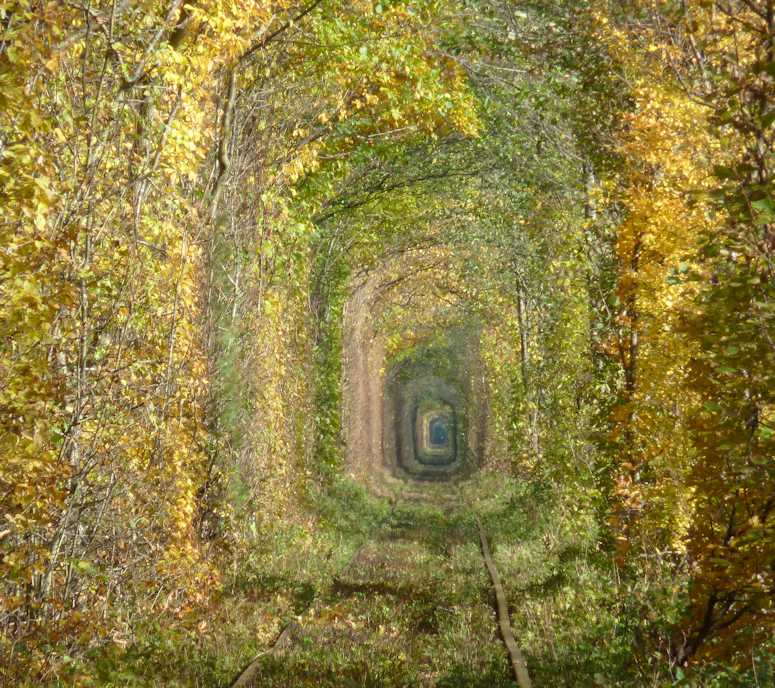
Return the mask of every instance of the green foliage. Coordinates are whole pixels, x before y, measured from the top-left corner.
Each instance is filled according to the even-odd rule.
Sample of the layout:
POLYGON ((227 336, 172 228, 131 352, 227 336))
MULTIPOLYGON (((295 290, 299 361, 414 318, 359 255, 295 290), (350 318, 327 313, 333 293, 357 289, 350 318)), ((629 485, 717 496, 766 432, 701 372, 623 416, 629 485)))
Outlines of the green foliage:
POLYGON ((489 643, 492 621, 476 558, 476 518, 490 531, 521 639, 537 685, 761 685, 772 681, 771 633, 773 588, 775 405, 773 12, 763 0, 610 3, 593 0, 358 0, 309 6, 253 0, 58 3, 0 0, 0 571, 3 575, 0 651, 10 658, 2 679, 68 685, 224 685, 294 617, 330 616, 292 659, 266 659, 266 685, 439 685, 510 685, 500 650, 489 643), (369 416, 368 433, 382 432, 381 399, 361 410, 351 389, 361 386, 389 396, 386 379, 423 373, 449 381, 468 406, 459 410, 459 445, 469 438, 484 470, 467 483, 423 487, 423 502, 390 506, 356 481, 365 480, 385 494, 396 488, 373 455, 353 458, 348 414, 369 416), (376 540, 405 570, 385 581, 379 552, 365 556, 367 580, 334 579, 355 551, 376 540), (355 310, 365 368, 349 381, 355 310), (348 652, 326 629, 371 640, 348 652))

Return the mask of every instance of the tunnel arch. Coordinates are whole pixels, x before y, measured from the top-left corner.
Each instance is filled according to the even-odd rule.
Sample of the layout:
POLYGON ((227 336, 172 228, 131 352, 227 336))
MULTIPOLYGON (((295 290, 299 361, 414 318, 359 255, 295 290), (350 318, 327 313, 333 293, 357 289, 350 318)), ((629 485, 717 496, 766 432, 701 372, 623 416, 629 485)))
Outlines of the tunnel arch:
POLYGON ((466 393, 453 381, 445 379, 436 372, 415 364, 403 362, 392 369, 385 383, 384 426, 386 436, 383 445, 384 451, 383 462, 397 476, 424 480, 431 479, 444 479, 463 471, 468 459, 466 451, 467 425, 466 393), (441 422, 446 425, 447 441, 435 446, 430 440, 430 424, 441 422))
POLYGON ((479 349, 481 325, 476 319, 440 321, 430 316, 425 327, 414 332, 413 339, 396 343, 396 333, 379 320, 391 297, 380 289, 383 275, 376 269, 352 283, 344 309, 343 334, 342 424, 347 468, 350 474, 378 491, 391 481, 438 481, 464 479, 482 467, 488 419, 487 389, 479 349))

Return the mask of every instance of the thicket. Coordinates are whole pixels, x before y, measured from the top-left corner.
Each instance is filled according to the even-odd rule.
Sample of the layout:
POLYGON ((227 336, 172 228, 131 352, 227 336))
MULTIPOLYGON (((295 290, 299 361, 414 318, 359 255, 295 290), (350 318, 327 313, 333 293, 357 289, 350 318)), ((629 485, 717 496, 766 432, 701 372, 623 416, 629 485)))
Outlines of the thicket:
MULTIPOLYGON (((120 661, 150 645, 196 635, 217 646, 209 620, 251 587, 272 590, 270 571, 299 564, 292 550, 323 553, 380 510, 345 479, 341 429, 343 312, 355 281, 378 269, 386 280, 376 317, 392 361, 426 342, 434 332, 476 325, 489 398, 486 468, 522 481, 513 512, 579 537, 591 569, 611 584, 610 601, 589 573, 587 606, 564 624, 590 625, 589 609, 615 609, 599 621, 616 627, 620 644, 594 666, 645 684, 757 685, 771 664, 774 576, 775 206, 772 171, 775 130, 775 9, 772 0, 641 1, 427 0, 288 3, 262 0, 98 0, 90 1, 0 0, 0 553, 3 680, 38 685, 62 679, 100 685, 94 656, 120 661)), ((269 638, 273 624, 254 617, 269 638)))

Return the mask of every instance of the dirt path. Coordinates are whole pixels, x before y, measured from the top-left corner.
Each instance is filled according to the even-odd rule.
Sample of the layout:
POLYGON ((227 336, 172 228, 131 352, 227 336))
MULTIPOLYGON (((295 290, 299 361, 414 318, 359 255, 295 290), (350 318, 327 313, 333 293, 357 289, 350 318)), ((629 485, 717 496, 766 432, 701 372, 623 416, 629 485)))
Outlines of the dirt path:
POLYGON ((389 686, 485 687, 514 686, 507 655, 500 639, 493 606, 490 579, 483 564, 475 515, 439 486, 416 493, 401 493, 387 521, 364 543, 350 563, 299 619, 292 633, 286 633, 281 646, 258 660, 253 677, 240 686, 342 688, 389 686))

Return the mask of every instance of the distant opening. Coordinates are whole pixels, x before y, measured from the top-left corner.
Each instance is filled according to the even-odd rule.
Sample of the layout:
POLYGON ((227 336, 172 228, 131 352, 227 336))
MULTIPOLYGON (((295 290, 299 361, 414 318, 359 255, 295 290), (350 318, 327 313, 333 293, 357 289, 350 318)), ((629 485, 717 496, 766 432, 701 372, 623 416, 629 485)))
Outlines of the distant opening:
POLYGON ((453 408, 445 402, 431 399, 423 402, 415 409, 415 455, 418 462, 426 466, 441 465, 447 465, 453 463, 457 457, 455 437, 456 431, 455 413, 453 408))
POLYGON ((449 443, 449 435, 447 419, 442 417, 436 417, 431 420, 429 424, 430 445, 434 448, 445 448, 449 443))

